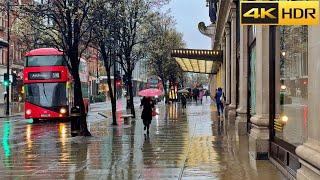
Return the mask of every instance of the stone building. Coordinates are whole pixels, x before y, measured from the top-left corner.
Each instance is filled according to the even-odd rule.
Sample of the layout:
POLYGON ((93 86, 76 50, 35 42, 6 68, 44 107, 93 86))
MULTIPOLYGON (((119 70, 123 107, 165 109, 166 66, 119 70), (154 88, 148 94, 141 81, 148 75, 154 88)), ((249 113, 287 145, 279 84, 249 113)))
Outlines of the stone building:
MULTIPOLYGON (((13 34, 13 25, 17 20, 18 14, 18 10, 17 10, 19 6, 24 4, 30 2, 30 0, 21 0, 19 1, 15 0, 10 2, 10 21, 8 24, 8 18, 7 7, 3 7, 1 4, 0 19, 0 38, 7 41, 8 37, 8 27, 10 30, 10 35, 9 50, 9 54, 10 74, 17 74, 17 81, 16 85, 10 87, 9 96, 11 102, 17 102, 21 101, 23 96, 22 91, 23 82, 22 81, 22 72, 24 63, 23 58, 23 53, 22 48, 18 38, 14 32, 13 34), (9 23, 9 28, 8 26, 9 23)), ((7 71, 6 68, 7 64, 8 48, 2 48, 0 51, 0 75, 2 76, 7 71)), ((0 104, 4 103, 4 97, 5 88, 1 83, 0 88, 0 104)))
POLYGON ((320 122, 319 114, 320 100, 320 84, 319 80, 320 74, 319 66, 320 36, 320 25, 314 26, 250 26, 240 25, 239 12, 240 0, 207 0, 209 7, 212 24, 207 26, 203 23, 199 23, 199 30, 205 35, 212 39, 212 49, 223 51, 223 61, 217 73, 210 76, 211 87, 221 86, 225 90, 227 104, 225 114, 226 124, 235 124, 238 136, 247 136, 249 140, 249 155, 254 160, 269 160, 290 178, 303 179, 320 179, 320 133, 318 129, 320 122))

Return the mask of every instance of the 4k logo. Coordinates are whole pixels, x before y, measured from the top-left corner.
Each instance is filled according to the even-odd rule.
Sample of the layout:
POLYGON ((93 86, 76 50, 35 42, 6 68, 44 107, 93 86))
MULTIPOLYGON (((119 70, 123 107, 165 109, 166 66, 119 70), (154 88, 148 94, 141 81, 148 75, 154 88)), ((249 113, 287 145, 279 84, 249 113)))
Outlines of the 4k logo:
POLYGON ((277 24, 278 22, 278 3, 274 3, 272 2, 268 3, 264 2, 263 3, 259 2, 241 2, 241 23, 244 24, 277 24))
POLYGON ((241 1, 240 10, 241 20, 241 24, 244 25, 260 24, 269 25, 314 25, 319 24, 319 2, 317 1, 256 1, 241 1))
POLYGON ((270 13, 275 10, 277 9, 275 8, 271 8, 267 10, 265 9, 267 8, 260 8, 262 9, 257 8, 253 8, 251 9, 247 12, 244 15, 243 13, 243 17, 248 18, 254 17, 253 18, 255 19, 260 18, 264 19, 262 18, 267 18, 276 19, 276 17, 270 13))

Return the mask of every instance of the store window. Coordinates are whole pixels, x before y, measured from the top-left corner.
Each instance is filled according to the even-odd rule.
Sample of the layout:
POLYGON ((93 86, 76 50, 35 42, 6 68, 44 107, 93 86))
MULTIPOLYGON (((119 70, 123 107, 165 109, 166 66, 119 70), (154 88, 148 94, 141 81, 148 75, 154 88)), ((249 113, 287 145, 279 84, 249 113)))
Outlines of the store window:
POLYGON ((4 28, 4 12, 1 11, 0 14, 0 30, 4 28))
POLYGON ((307 47, 308 30, 306 26, 279 26, 280 36, 280 80, 280 89, 277 90, 280 95, 280 111, 280 117, 275 123, 275 136, 295 146, 302 144, 307 139, 308 107, 308 70, 307 47))
POLYGON ((249 51, 248 58, 249 56, 248 63, 248 118, 249 118, 256 114, 256 42, 256 27, 254 26, 249 26, 248 29, 248 42, 249 48, 248 46, 249 51))
POLYGON ((250 101, 249 99, 250 107, 250 112, 251 116, 252 116, 256 114, 256 47, 254 43, 252 47, 251 45, 249 56, 250 76, 249 80, 250 82, 250 101))

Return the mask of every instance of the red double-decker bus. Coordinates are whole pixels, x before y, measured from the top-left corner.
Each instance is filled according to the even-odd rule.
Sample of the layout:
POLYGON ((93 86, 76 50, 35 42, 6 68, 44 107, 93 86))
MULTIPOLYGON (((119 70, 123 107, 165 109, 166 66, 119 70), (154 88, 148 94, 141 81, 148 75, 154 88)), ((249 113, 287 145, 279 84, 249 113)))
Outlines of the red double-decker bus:
MULTIPOLYGON (((23 73, 24 77, 25 103, 25 118, 32 118, 36 123, 40 119, 68 118, 70 110, 74 103, 73 82, 72 77, 68 69, 63 52, 53 48, 39 48, 26 53, 25 66, 23 73)), ((88 88, 89 80, 89 74, 86 61, 82 59, 80 61, 79 71, 82 88, 83 98, 87 113, 89 104, 89 92, 88 88)))

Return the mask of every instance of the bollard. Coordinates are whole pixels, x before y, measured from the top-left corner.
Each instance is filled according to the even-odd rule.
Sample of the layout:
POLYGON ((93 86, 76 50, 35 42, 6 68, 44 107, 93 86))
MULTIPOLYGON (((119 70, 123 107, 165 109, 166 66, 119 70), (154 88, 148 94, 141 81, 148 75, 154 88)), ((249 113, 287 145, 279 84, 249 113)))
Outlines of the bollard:
POLYGON ((74 137, 79 135, 80 131, 80 116, 81 116, 80 112, 80 108, 77 106, 74 107, 73 108, 72 106, 70 115, 71 123, 71 136, 74 137))

